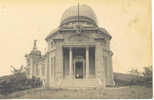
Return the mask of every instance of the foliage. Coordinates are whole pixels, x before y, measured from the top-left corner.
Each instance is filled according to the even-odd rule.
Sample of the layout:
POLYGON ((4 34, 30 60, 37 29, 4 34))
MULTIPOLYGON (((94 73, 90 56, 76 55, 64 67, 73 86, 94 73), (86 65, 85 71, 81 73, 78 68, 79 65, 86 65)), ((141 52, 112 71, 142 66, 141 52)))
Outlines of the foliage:
POLYGON ((144 79, 143 77, 144 83, 147 87, 148 86, 152 87, 152 66, 146 66, 148 67, 144 67, 144 71, 143 73, 144 79))
POLYGON ((6 78, 4 76, 4 80, 3 78, 1 78, 0 83, 0 94, 8 95, 6 94, 11 93, 17 91, 28 89, 33 88, 37 88, 42 86, 42 83, 40 79, 35 77, 32 77, 32 79, 27 79, 25 72, 21 70, 23 67, 18 70, 12 67, 13 69, 13 75, 11 75, 6 78))
POLYGON ((140 85, 148 87, 152 87, 152 66, 146 66, 145 68, 144 66, 144 70, 143 73, 138 71, 137 69, 132 69, 130 70, 128 75, 126 74, 122 74, 118 76, 117 74, 114 75, 114 79, 116 87, 117 86, 127 86, 136 85, 140 85))
POLYGON ((114 77, 115 87, 122 86, 128 86, 130 84, 131 80, 134 80, 135 75, 128 74, 120 73, 114 73, 114 77))
POLYGON ((152 80, 152 66, 148 66, 150 67, 144 67, 144 71, 143 74, 146 80, 149 81, 147 80, 152 80))
POLYGON ((19 69, 17 69, 13 66, 11 65, 10 67, 12 68, 11 72, 14 74, 19 74, 25 72, 25 68, 22 64, 19 69))

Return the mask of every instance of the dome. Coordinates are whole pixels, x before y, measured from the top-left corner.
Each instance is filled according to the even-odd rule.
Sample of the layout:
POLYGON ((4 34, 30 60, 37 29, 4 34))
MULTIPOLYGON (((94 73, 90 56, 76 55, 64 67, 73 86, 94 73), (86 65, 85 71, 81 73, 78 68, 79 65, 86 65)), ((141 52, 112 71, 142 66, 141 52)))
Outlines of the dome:
POLYGON ((66 24, 64 23, 68 23, 74 21, 78 21, 79 18, 79 21, 84 21, 89 22, 95 24, 97 24, 97 21, 96 16, 94 12, 89 6, 85 5, 79 5, 79 7, 77 6, 73 6, 65 10, 65 11, 62 16, 61 21, 61 25, 66 24))

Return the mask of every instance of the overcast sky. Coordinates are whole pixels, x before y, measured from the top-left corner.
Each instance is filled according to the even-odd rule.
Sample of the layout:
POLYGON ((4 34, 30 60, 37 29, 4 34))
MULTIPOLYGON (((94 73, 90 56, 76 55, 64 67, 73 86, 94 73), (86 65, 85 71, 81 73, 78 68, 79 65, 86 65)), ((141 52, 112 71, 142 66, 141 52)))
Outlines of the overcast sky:
MULTIPOLYGON (((47 44, 45 40, 44 40, 47 35, 54 29, 59 26, 63 12, 69 7, 77 4, 77 0, 0 0, 0 47, 1 45, 0 54, 0 76, 10 74, 10 64, 18 68, 21 65, 25 65, 26 60, 25 59, 25 54, 30 52, 33 46, 33 40, 36 39, 38 40, 38 48, 43 52, 45 52, 45 48, 47 48, 47 44)), ((94 10, 96 14, 99 26, 107 29, 112 36, 111 44, 111 48, 114 54, 113 57, 113 70, 116 72, 120 72, 127 73, 130 68, 136 68, 142 71, 143 67, 152 64, 152 55, 151 42, 152 38, 151 17, 151 0, 80 0, 80 4, 86 4, 90 6, 94 10)))

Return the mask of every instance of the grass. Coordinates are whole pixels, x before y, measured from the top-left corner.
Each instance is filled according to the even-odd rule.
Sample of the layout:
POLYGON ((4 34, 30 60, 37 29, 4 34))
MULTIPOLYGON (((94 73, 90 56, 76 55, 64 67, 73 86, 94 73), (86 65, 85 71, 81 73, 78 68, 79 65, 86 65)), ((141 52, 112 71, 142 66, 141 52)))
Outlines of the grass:
POLYGON ((52 98, 102 98, 119 99, 147 99, 152 98, 152 88, 149 88, 141 86, 133 86, 129 87, 124 86, 126 87, 114 88, 107 88, 103 89, 101 88, 77 89, 40 89, 42 88, 33 89, 17 92, 7 95, 0 95, 0 98, 16 98, 20 99, 27 98, 33 99, 34 98, 38 99, 39 98, 47 98, 45 99, 52 98))

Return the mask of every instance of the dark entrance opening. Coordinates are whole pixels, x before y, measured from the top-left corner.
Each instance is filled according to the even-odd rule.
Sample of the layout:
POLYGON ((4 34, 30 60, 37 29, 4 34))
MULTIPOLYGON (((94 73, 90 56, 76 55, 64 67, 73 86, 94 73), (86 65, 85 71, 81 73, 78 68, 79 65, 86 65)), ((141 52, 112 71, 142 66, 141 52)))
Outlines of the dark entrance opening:
POLYGON ((83 77, 83 62, 76 62, 75 65, 75 78, 78 79, 82 79, 83 77))

